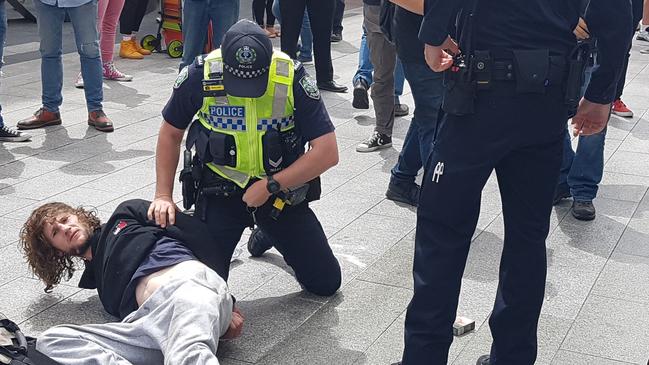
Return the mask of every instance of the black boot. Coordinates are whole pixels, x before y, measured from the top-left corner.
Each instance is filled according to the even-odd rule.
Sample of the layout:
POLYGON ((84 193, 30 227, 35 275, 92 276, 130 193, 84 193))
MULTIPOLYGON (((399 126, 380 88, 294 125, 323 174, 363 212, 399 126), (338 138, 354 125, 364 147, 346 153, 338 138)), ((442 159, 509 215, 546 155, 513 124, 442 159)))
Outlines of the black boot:
POLYGON ((251 233, 248 242, 247 246, 248 250, 252 257, 260 257, 268 250, 273 247, 272 241, 259 227, 255 227, 251 233))
POLYGON ((353 108, 358 109, 369 109, 369 103, 368 92, 369 86, 365 80, 359 77, 354 83, 353 97, 352 104, 353 108))
POLYGON ((490 365, 490 355, 483 355, 477 360, 476 365, 490 365))
POLYGON ((392 179, 389 184, 388 189, 386 193, 386 198, 390 200, 399 202, 407 204, 416 207, 418 206, 419 197, 420 193, 420 186, 413 182, 394 182, 392 179))
POLYGON ((571 210, 572 214, 576 219, 584 221, 589 221, 595 219, 596 215, 596 211, 592 201, 573 201, 572 209, 571 210))

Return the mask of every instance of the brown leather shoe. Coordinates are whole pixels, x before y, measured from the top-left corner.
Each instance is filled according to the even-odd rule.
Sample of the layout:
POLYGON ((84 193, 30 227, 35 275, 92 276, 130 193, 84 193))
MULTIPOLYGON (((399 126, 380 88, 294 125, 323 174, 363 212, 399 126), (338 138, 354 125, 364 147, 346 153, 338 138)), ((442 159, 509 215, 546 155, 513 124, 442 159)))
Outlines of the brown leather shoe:
POLYGON ((114 130, 113 124, 111 120, 107 117, 103 110, 96 110, 98 111, 93 111, 88 114, 88 125, 92 126, 96 129, 100 131, 107 132, 113 132, 114 130))
POLYGON ((62 124, 59 112, 53 112, 47 111, 43 106, 30 117, 22 120, 17 123, 17 129, 22 130, 29 129, 33 129, 40 128, 48 126, 58 125, 62 124))

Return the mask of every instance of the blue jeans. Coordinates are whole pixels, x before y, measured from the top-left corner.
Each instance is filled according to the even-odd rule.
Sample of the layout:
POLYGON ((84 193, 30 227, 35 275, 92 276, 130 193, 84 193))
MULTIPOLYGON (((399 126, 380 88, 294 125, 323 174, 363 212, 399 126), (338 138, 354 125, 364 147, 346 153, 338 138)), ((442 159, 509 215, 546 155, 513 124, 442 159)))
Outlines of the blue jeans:
POLYGON ((240 0, 183 0, 183 54, 180 69, 192 63, 196 57, 202 54, 206 40, 208 26, 210 19, 212 22, 213 48, 219 48, 224 35, 231 26, 238 21, 240 0))
POLYGON ((441 105, 443 94, 443 73, 433 72, 426 64, 410 63, 403 63, 403 69, 412 91, 415 105, 412 121, 409 128, 397 163, 392 170, 392 181, 397 182, 412 183, 428 157, 430 153, 441 110, 441 105))
MULTIPOLYGON (((361 78, 369 85, 371 85, 373 80, 372 74, 373 72, 373 66, 370 59, 370 53, 369 48, 367 45, 365 28, 363 26, 363 30, 359 52, 359 63, 357 71, 353 78, 353 83, 356 83, 357 80, 361 78)), ((398 102, 398 97, 403 94, 403 88, 405 80, 404 69, 401 62, 397 56, 397 61, 395 69, 395 98, 398 102)))
POLYGON ((102 67, 99 46, 99 38, 97 30, 97 1, 93 0, 78 7, 64 8, 43 4, 40 0, 35 0, 34 4, 38 15, 38 28, 40 40, 42 91, 42 102, 45 109, 51 112, 57 112, 63 100, 61 91, 63 82, 63 69, 61 56, 62 52, 62 29, 66 13, 73 25, 77 49, 80 56, 81 71, 84 82, 84 90, 87 106, 89 112, 102 109, 103 94, 102 83, 102 67))
MULTIPOLYGON (((1 76, 1 70, 4 63, 3 56, 4 46, 6 38, 7 22, 5 4, 5 0, 0 0, 0 78, 1 76)), ((2 108, 0 104, 0 127, 1 129, 4 125, 3 119, 1 114, 2 108)))
MULTIPOLYGON (((596 197, 598 189, 598 185, 601 181, 603 175, 605 138, 606 134, 606 129, 597 134, 588 136, 580 136, 576 152, 572 150, 571 139, 571 135, 568 126, 565 132, 563 158, 559 180, 559 184, 557 188, 560 191, 570 190, 571 195, 575 201, 591 201, 596 197)), ((584 94, 591 77, 593 69, 589 69, 586 73, 584 85, 582 89, 582 95, 584 94)))
MULTIPOLYGON (((299 54, 298 58, 302 60, 312 60, 313 58, 312 52, 313 46, 313 36, 311 32, 310 22, 308 14, 305 8, 300 36, 299 54)), ((274 0, 272 10, 278 22, 281 23, 280 0, 274 0)))

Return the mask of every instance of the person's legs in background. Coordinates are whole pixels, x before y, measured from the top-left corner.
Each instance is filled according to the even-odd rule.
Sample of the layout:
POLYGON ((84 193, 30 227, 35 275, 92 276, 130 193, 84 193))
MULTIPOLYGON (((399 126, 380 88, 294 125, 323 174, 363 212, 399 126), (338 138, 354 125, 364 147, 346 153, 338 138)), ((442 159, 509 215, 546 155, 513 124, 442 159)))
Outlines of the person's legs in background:
POLYGON ((300 33, 300 43, 298 48, 299 52, 297 59, 299 61, 306 64, 313 64, 313 36, 311 31, 311 27, 309 17, 307 11, 305 10, 303 18, 302 25, 300 33))
POLYGON ((276 19, 274 15, 272 10, 274 1, 272 0, 266 0, 266 4, 265 8, 266 14, 266 25, 265 29, 270 38, 271 37, 273 38, 280 35, 279 31, 275 27, 275 21, 276 19))
POLYGON ((371 95, 376 117, 376 125, 373 134, 366 140, 357 145, 356 152, 370 152, 390 147, 392 143, 392 133, 394 122, 394 77, 396 62, 396 50, 394 45, 388 42, 381 32, 379 21, 380 6, 364 4, 363 10, 364 18, 364 25, 367 32, 367 39, 370 56, 374 68, 373 83, 371 89, 371 95))
POLYGON ((297 57, 297 48, 302 22, 301 18, 305 12, 306 0, 291 1, 285 0, 280 2, 281 24, 281 51, 285 53, 291 58, 296 59, 297 57))
MULTIPOLYGON (((359 61, 357 70, 353 78, 353 95, 352 106, 357 109, 369 109, 369 102, 368 91, 373 81, 373 75, 374 68, 370 58, 370 51, 367 42, 367 33, 364 26, 359 50, 359 61)), ((395 91, 395 117, 407 116, 410 110, 406 104, 401 104, 399 98, 403 93, 403 89, 405 81, 404 70, 401 62, 397 56, 397 62, 394 73, 395 91)))
POLYGON ((316 78, 319 89, 334 92, 347 92, 347 87, 339 85, 333 80, 333 67, 331 55, 331 33, 334 7, 335 3, 334 0, 307 0, 307 8, 313 37, 316 78))
POLYGON ((102 103, 103 101, 103 94, 102 67, 99 48, 99 36, 97 30, 97 3, 92 1, 83 5, 66 9, 74 29, 75 39, 80 58, 81 70, 84 81, 84 90, 88 112, 88 124, 101 131, 108 132, 113 132, 113 125, 103 111, 102 103))
POLYGON ((373 66, 370 60, 370 52, 367 43, 367 33, 365 27, 363 26, 360 46, 359 51, 359 57, 358 68, 352 80, 354 89, 353 94, 352 106, 357 109, 369 109, 369 103, 368 90, 373 81, 372 76, 373 70, 373 66))
POLYGON ((400 96, 403 95, 403 91, 405 80, 404 70, 402 63, 397 56, 397 62, 395 68, 395 76, 394 74, 395 82, 395 97, 394 101, 395 105, 395 117, 400 117, 408 115, 409 111, 409 107, 405 104, 401 104, 400 100, 400 96))
POLYGON ((443 75, 432 71, 426 64, 410 63, 403 63, 403 69, 411 87, 415 105, 414 114, 396 165, 391 169, 391 178, 386 195, 388 199, 405 203, 414 206, 418 204, 420 188, 415 182, 415 178, 425 162, 431 150, 434 137, 441 111, 441 105, 443 94, 443 75))
POLYGON ((40 42, 40 49, 42 61, 41 66, 42 94, 43 108, 51 113, 58 113, 63 100, 61 92, 63 79, 62 50, 62 27, 65 16, 65 9, 54 6, 46 5, 37 0, 34 4, 38 13, 38 26, 40 42))
POLYGON ((264 14, 266 2, 266 0, 253 0, 252 5, 252 10, 253 20, 263 29, 265 25, 264 20, 264 14))
MULTIPOLYGON (((117 28, 117 24, 124 5, 124 0, 98 0, 98 7, 97 23, 100 36, 100 45, 103 73, 103 77, 108 80, 125 81, 131 81, 133 76, 124 74, 115 68, 113 60, 114 46, 117 28)), ((80 88, 84 88, 84 82, 80 71, 75 82, 75 87, 80 88)))
MULTIPOLYGON (((230 27, 238 21, 239 17, 239 12, 240 0, 207 0, 208 6, 209 17, 212 23, 212 49, 216 49, 220 47, 221 43, 226 32, 230 27)), ((197 57, 200 53, 193 56, 197 57)), ((202 31, 205 32, 205 27, 202 31)))
MULTIPOLYGON (((2 116, 2 108, 0 104, 0 142, 21 142, 29 140, 31 136, 25 133, 6 126, 2 116)), ((0 0, 0 79, 2 76, 2 67, 4 63, 3 56, 5 40, 6 40, 7 21, 6 17, 5 0, 0 0)))
POLYGON ((147 6, 147 1, 141 0, 125 0, 120 17, 120 32, 122 35, 122 40, 120 44, 120 50, 119 54, 121 58, 136 59, 142 59, 144 55, 150 55, 151 52, 142 48, 136 38, 136 34, 139 30, 142 21, 145 15, 147 6))
POLYGON ((342 33, 343 29, 342 22, 343 17, 345 8, 345 0, 335 0, 335 4, 333 22, 331 38, 331 42, 338 42, 342 41, 342 33))
POLYGON ((189 65, 194 61, 195 57, 203 53, 203 49, 207 38, 207 26, 209 22, 208 7, 208 0, 183 0, 183 11, 182 18, 183 30, 183 55, 179 66, 179 70, 189 65))
POLYGON ((125 0, 99 0, 98 19, 97 23, 100 30, 100 45, 103 74, 103 78, 108 80, 125 81, 131 81, 133 77, 121 72, 115 67, 113 62, 115 41, 117 30, 117 26, 124 4, 125 0))
POLYGON ((642 21, 640 26, 640 30, 637 35, 636 39, 638 40, 649 41, 649 0, 644 0, 643 4, 642 17, 642 21))
MULTIPOLYGON (((300 44, 298 44, 297 49, 298 54, 296 59, 304 64, 313 64, 312 46, 313 38, 311 32, 310 24, 307 12, 305 9, 302 21, 302 25, 300 33, 300 44)), ((273 14, 280 25, 282 23, 280 7, 280 0, 274 0, 272 10, 273 8, 273 14)))
MULTIPOLYGON (((596 215, 596 210, 592 202, 596 196, 603 174, 604 151, 606 128, 601 132, 594 135, 579 137, 576 153, 572 148, 571 137, 568 126, 566 126, 563 145, 563 156, 558 183, 556 187, 553 202, 554 206, 569 197, 573 197, 571 212, 574 217, 580 220, 593 220, 596 215)), ((583 95, 597 66, 586 69, 584 84, 581 91, 583 95)))

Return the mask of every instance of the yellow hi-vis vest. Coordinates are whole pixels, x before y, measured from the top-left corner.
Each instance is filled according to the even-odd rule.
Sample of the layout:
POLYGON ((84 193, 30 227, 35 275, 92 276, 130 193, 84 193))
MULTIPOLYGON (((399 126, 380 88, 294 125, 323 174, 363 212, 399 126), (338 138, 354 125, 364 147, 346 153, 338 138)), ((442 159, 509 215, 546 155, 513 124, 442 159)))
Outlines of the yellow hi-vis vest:
MULTIPOLYGON (((236 148, 236 167, 225 166, 212 163, 206 164, 212 171, 244 188, 252 178, 259 178, 267 175, 264 169, 262 137, 269 129, 273 128, 282 132, 295 128, 293 117, 294 111, 293 82, 294 76, 294 63, 285 53, 274 51, 272 57, 267 88, 265 94, 258 98, 246 98, 230 96, 214 97, 204 97, 202 106, 197 114, 198 120, 204 127, 214 133, 222 133, 234 137, 236 148), (223 110, 235 110, 234 115, 223 116, 223 110)), ((210 73, 223 74, 223 63, 220 49, 216 49, 204 58, 204 79, 209 79, 210 73)))

